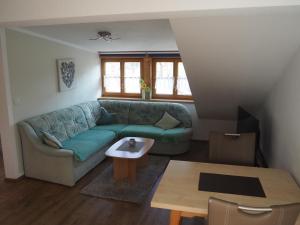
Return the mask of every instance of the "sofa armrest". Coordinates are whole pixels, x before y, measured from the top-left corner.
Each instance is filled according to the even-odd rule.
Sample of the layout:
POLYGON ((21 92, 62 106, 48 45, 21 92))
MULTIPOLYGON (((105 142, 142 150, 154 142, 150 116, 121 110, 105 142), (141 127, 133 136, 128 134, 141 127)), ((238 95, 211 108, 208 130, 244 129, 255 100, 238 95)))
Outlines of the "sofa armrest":
POLYGON ((34 147, 41 152, 42 152, 47 155, 57 157, 73 157, 73 151, 65 149, 58 149, 48 146, 44 144, 34 144, 34 147))
POLYGON ((17 125, 19 125, 20 135, 21 135, 21 139, 26 138, 35 149, 47 155, 54 157, 73 157, 73 153, 71 150, 63 149, 57 149, 44 144, 41 140, 37 135, 31 126, 25 122, 21 122, 17 125))

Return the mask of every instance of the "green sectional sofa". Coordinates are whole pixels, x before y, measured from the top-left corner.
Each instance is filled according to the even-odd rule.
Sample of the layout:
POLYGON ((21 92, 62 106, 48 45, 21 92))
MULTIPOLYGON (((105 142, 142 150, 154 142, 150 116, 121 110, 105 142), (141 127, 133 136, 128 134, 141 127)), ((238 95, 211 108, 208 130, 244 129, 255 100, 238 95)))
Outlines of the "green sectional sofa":
POLYGON ((98 100, 84 103, 31 118, 18 123, 19 127, 22 146, 25 171, 25 176, 71 186, 90 170, 105 158, 105 152, 114 142, 123 137, 129 136, 146 137, 155 139, 155 143, 150 152, 154 154, 173 155, 184 153, 189 149, 190 140, 192 133, 192 125, 191 118, 187 110, 183 105, 176 103, 111 100, 98 100), (180 121, 180 125, 174 129, 164 130, 153 125, 162 117, 165 111, 180 121), (108 112, 115 113, 116 119, 113 124, 96 126, 96 122, 101 116, 101 107, 104 107, 108 112), (42 132, 48 132, 57 138, 63 144, 63 149, 56 149, 43 143, 42 136, 42 132))

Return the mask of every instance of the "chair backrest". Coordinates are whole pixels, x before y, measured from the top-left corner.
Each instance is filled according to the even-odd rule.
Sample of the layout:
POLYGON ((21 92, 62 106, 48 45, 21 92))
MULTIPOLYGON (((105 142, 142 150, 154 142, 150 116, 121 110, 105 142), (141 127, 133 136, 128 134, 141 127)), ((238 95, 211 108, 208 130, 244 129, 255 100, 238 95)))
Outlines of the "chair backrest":
POLYGON ((240 206, 238 204, 229 202, 214 198, 209 198, 208 215, 208 225, 295 225, 298 216, 300 211, 300 203, 285 205, 280 205, 272 206, 269 208, 256 208, 240 206))
POLYGON ((254 165, 255 159, 255 139, 256 133, 246 133, 233 135, 231 134, 226 134, 218 132, 211 132, 209 140, 209 161, 216 163, 223 163, 243 165, 254 165))

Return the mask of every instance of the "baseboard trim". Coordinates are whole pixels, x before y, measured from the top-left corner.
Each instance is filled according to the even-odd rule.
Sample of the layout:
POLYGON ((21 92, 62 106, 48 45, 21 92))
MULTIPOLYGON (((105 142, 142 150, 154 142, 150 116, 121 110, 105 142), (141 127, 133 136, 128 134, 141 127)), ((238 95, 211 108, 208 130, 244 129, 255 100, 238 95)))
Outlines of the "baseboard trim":
POLYGON ((192 138, 191 141, 200 142, 209 142, 209 140, 202 139, 198 139, 192 138))
POLYGON ((13 183, 17 183, 23 180, 25 177, 23 174, 21 177, 20 175, 20 177, 15 179, 11 178, 4 178, 5 181, 13 183))

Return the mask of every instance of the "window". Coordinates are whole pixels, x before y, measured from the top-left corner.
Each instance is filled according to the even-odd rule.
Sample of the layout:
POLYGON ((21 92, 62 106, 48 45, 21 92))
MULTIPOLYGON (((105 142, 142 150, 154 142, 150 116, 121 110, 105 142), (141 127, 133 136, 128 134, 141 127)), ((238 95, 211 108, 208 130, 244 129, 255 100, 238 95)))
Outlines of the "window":
POLYGON ((124 65, 124 89, 125 93, 140 93, 140 88, 141 70, 141 63, 139 62, 125 62, 124 65))
POLYGON ((134 58, 129 56, 119 57, 110 56, 101 56, 102 88, 103 97, 120 97, 137 98, 141 97, 140 79, 143 78, 146 83, 152 90, 152 98, 161 99, 187 100, 192 99, 192 96, 184 66, 179 57, 166 58, 168 57, 159 58, 155 56, 137 56, 140 58, 134 58))
POLYGON ((177 75, 177 88, 176 86, 177 91, 177 95, 184 96, 190 96, 192 95, 187 78, 184 67, 182 62, 178 62, 177 67, 178 74, 177 75))
POLYGON ((142 59, 136 58, 137 59, 131 58, 126 58, 128 59, 122 58, 118 59, 114 58, 110 59, 102 59, 101 61, 103 78, 102 81, 103 92, 103 96, 129 97, 136 97, 140 96, 140 80, 142 77, 142 59))
POLYGON ((152 83, 153 95, 156 98, 182 99, 190 99, 192 98, 190 89, 189 85, 183 64, 180 59, 176 58, 172 59, 167 59, 153 59, 153 79, 152 83))
POLYGON ((120 93, 121 91, 121 63, 119 62, 105 62, 104 67, 105 74, 104 72, 104 82, 105 92, 112 93, 120 93))
POLYGON ((174 76, 174 72, 173 67, 174 67, 173 62, 156 62, 155 79, 155 86, 156 94, 168 95, 172 95, 173 93, 174 76))

